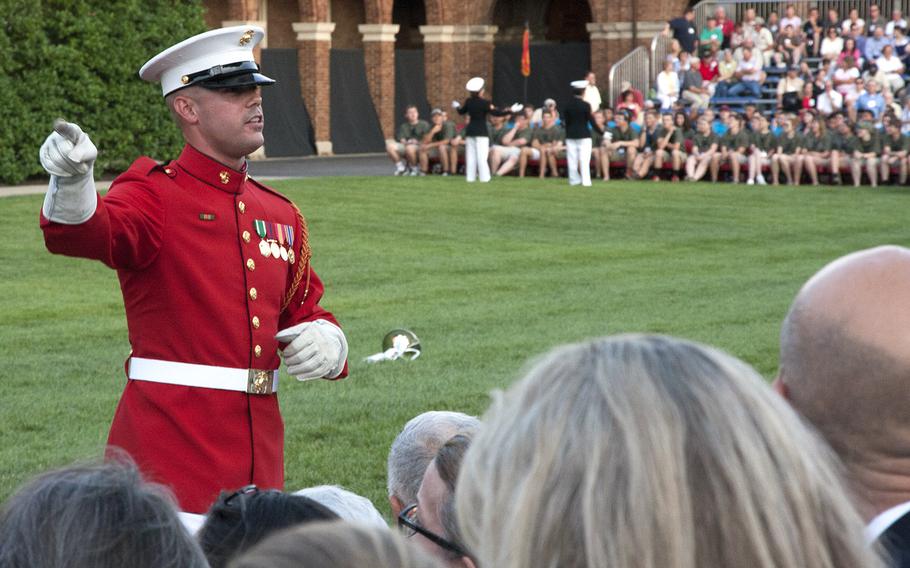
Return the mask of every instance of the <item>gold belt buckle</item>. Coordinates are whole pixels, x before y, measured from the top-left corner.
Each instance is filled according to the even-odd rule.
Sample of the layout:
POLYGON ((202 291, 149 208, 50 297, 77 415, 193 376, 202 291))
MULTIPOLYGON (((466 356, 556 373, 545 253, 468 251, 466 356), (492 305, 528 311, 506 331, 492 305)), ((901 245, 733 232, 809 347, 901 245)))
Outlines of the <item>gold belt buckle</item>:
POLYGON ((274 371, 265 370, 249 369, 248 382, 246 392, 249 394, 273 394, 274 371))

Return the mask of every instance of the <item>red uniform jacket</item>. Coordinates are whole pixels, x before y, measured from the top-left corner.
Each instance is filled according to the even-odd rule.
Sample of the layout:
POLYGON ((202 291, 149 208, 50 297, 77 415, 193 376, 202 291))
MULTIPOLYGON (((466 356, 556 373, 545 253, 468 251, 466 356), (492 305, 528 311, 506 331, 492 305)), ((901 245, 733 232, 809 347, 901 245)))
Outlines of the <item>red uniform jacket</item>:
MULTIPOLYGON (((81 225, 63 225, 40 218, 48 250, 54 253, 96 259, 117 270, 124 299, 132 356, 171 361, 247 369, 277 369, 280 363, 276 331, 302 322, 323 319, 337 323, 332 315, 318 305, 324 289, 316 274, 309 271, 305 226, 292 202, 279 194, 187 146, 177 160, 163 166, 143 157, 116 179, 90 219, 81 225), (255 220, 293 226, 295 263, 261 254, 255 220)), ((283 428, 277 395, 252 395, 241 392, 128 380, 111 426, 108 444, 126 450, 150 479, 172 487, 183 511, 205 512, 222 489, 235 489, 250 483, 269 488, 283 488, 283 428)))

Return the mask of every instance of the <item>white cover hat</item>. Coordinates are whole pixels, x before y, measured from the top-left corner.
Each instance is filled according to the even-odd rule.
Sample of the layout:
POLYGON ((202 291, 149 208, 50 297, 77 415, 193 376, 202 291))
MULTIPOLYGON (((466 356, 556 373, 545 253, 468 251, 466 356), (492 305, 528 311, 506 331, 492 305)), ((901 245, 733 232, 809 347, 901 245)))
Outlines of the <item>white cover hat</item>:
POLYGON ((141 79, 151 82, 160 82, 165 96, 174 91, 188 86, 197 85, 209 88, 226 88, 253 85, 268 85, 276 81, 258 73, 259 69, 253 57, 253 49, 263 38, 265 30, 256 26, 236 26, 207 31, 187 39, 163 51, 144 64, 138 73, 141 79))
POLYGON ((467 91, 472 92, 478 92, 482 90, 484 86, 484 79, 480 77, 473 77, 467 82, 465 87, 467 91))
POLYGON ((586 80, 577 80, 571 82, 571 87, 574 89, 585 89, 589 84, 590 83, 586 80))

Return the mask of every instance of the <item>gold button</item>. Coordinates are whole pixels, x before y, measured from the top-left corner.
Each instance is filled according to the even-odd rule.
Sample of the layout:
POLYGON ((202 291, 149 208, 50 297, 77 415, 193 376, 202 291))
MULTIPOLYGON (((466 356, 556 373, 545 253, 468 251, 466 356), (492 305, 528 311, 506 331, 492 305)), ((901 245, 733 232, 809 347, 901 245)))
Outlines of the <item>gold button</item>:
POLYGON ((251 300, 256 300, 257 298, 257 291, 255 287, 251 287, 249 291, 249 296, 251 300))
POLYGON ((253 316, 252 319, 252 324, 254 328, 254 329, 258 329, 260 326, 260 320, 257 316, 253 316))
POLYGON ((248 270, 253 271, 255 270, 255 263, 253 259, 249 258, 246 263, 248 270))
POLYGON ((230 181, 230 176, 228 172, 224 170, 223 170, 219 172, 219 174, 220 180, 222 184, 227 185, 230 181))
POLYGON ((249 231, 243 231, 242 236, 242 238, 245 243, 249 243, 251 239, 251 235, 249 231))
POLYGON ((246 207, 244 202, 243 201, 239 201, 237 205, 238 207, 238 209, 241 214, 245 213, 245 211, 246 207))
POLYGON ((185 85, 189 83, 190 80, 188 76, 187 75, 183 75, 181 78, 181 83, 185 85))
POLYGON ((254 353, 256 357, 257 357, 261 356, 262 350, 261 346, 259 345, 255 345, 254 349, 254 353))
POLYGON ((164 171, 169 177, 173 172, 173 171, 170 167, 164 169, 164 171))

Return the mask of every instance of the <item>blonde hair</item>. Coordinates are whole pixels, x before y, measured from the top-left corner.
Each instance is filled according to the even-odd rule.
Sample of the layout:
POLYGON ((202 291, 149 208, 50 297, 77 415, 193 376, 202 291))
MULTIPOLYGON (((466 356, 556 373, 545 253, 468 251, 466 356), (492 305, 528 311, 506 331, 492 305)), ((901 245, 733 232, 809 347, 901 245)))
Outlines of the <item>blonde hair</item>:
POLYGON ((334 521, 301 526, 285 530, 265 540, 239 558, 230 563, 229 568, 362 568, 368 566, 372 568, 442 568, 440 564, 417 546, 385 528, 334 521))
POLYGON ((498 394, 466 456, 457 490, 456 506, 465 541, 482 565, 500 568, 551 567, 602 567, 681 568, 738 566, 761 568, 818 568, 878 566, 879 559, 863 545, 863 523, 849 502, 831 454, 750 366, 716 349, 670 337, 625 335, 560 347, 543 357, 508 392, 498 394))

